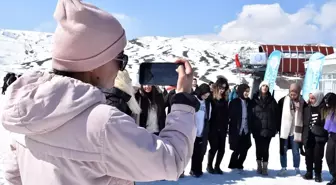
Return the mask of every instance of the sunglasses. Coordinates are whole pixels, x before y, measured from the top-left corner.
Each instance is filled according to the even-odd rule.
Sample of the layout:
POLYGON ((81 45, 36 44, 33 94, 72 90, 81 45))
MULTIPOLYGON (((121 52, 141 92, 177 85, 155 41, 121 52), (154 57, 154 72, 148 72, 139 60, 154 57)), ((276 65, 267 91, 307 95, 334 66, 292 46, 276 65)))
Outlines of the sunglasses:
POLYGON ((120 53, 116 58, 115 60, 119 62, 119 70, 121 71, 125 70, 126 67, 128 63, 128 55, 123 54, 125 53, 120 53))

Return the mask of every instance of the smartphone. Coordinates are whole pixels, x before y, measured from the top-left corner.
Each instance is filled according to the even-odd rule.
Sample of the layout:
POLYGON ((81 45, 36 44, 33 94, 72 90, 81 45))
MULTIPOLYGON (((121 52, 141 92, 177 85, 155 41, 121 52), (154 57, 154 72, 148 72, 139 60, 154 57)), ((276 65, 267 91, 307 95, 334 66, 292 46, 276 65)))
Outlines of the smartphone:
POLYGON ((177 85, 178 75, 177 68, 182 64, 166 62, 164 63, 157 62, 153 63, 149 62, 144 62, 146 63, 141 63, 139 69, 139 83, 142 85, 150 85, 171 86, 175 86, 177 85))

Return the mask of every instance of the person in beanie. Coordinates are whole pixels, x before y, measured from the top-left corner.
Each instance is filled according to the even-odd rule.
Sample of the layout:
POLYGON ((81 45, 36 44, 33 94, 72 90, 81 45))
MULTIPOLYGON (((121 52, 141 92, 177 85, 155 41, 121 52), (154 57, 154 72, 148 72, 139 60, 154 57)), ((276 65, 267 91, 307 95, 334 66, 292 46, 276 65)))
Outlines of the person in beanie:
POLYGON ((277 103, 269 91, 269 83, 265 81, 262 81, 259 87, 259 90, 253 95, 252 102, 252 114, 251 131, 253 135, 255 142, 256 150, 257 170, 257 174, 268 175, 268 170, 269 148, 272 137, 276 136, 279 119, 279 114, 278 107, 277 103))
POLYGON ((322 182, 322 175, 321 177, 322 169, 322 164, 324 155, 325 145, 328 139, 328 132, 324 129, 324 125, 325 121, 322 117, 322 110, 325 105, 323 100, 324 96, 323 92, 319 90, 313 90, 309 95, 309 103, 304 106, 303 115, 303 132, 302 136, 303 140, 303 144, 305 148, 305 159, 307 172, 303 177, 304 179, 309 180, 313 179, 313 168, 315 173, 315 182, 322 182))
POLYGON ((293 156, 293 164, 295 171, 297 175, 301 175, 300 168, 299 169, 300 163, 300 145, 302 142, 303 118, 303 107, 305 106, 305 102, 300 95, 301 89, 300 85, 294 83, 289 86, 289 94, 281 99, 278 102, 281 121, 278 127, 279 134, 280 138, 280 157, 281 169, 277 175, 284 176, 287 174, 287 150, 291 148, 293 156))
POLYGON ((237 93, 239 98, 232 100, 229 104, 229 142, 230 148, 233 152, 230 159, 229 168, 232 169, 237 169, 242 173, 244 168, 243 164, 246 158, 248 151, 251 146, 251 118, 252 114, 251 103, 249 98, 250 88, 247 84, 242 84, 238 86, 237 93))
POLYGON ((229 117, 228 116, 228 103, 225 98, 225 93, 228 89, 227 79, 223 78, 218 78, 214 85, 213 91, 213 95, 211 117, 209 124, 209 136, 208 138, 210 146, 210 149, 208 153, 208 160, 207 171, 212 174, 224 174, 220 167, 225 151, 225 146, 227 134, 229 117), (216 160, 214 168, 213 166, 213 161, 216 154, 216 160))
POLYGON ((327 142, 326 153, 326 159, 329 170, 329 172, 332 176, 332 180, 326 185, 336 185, 336 94, 334 93, 328 93, 324 98, 325 107, 322 111, 322 118, 326 120, 325 121, 324 129, 329 133, 329 137, 327 142))
POLYGON ((195 95, 200 103, 200 106, 199 111, 196 112, 196 123, 197 129, 196 136, 192 158, 191 163, 191 168, 190 175, 194 176, 195 177, 199 177, 203 175, 202 168, 202 164, 204 156, 206 152, 208 136, 208 128, 209 130, 208 122, 211 117, 210 118, 211 112, 211 105, 209 101, 207 101, 211 91, 210 90, 210 86, 206 84, 201 84, 197 89, 195 92, 195 95))
POLYGON ((106 98, 100 88, 110 89, 114 87, 115 79, 119 70, 123 71, 127 63, 127 58, 123 52, 127 42, 125 31, 119 22, 110 14, 92 5, 79 0, 59 0, 54 15, 58 23, 53 39, 52 52, 52 66, 55 72, 32 72, 24 74, 13 83, 4 97, 0 111, 2 115, 0 120, 4 128, 11 133, 11 142, 7 149, 3 167, 4 177, 8 184, 15 185, 23 184, 28 185, 85 185, 89 184, 100 185, 133 185, 133 181, 177 180, 190 159, 196 134, 195 114, 199 106, 198 100, 193 96, 189 94, 192 86, 193 71, 190 64, 184 60, 179 60, 178 77, 176 93, 172 101, 172 111, 166 120, 166 126, 157 137, 144 129, 137 126, 132 118, 115 107, 106 104, 106 98), (145 169, 145 173, 138 169, 145 169))

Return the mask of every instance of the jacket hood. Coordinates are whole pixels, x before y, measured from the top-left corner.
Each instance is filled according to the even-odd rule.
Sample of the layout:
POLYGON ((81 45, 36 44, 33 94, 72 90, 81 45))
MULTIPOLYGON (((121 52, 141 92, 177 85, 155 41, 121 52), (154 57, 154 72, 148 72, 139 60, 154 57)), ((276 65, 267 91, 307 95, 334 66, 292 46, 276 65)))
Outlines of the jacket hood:
POLYGON ((104 94, 99 89, 75 79, 70 78, 47 73, 35 72, 24 75, 16 80, 9 88, 3 100, 1 120, 4 128, 11 132, 28 135, 33 135, 44 134, 54 130, 63 125, 89 108, 97 104, 105 103, 106 101, 104 94))

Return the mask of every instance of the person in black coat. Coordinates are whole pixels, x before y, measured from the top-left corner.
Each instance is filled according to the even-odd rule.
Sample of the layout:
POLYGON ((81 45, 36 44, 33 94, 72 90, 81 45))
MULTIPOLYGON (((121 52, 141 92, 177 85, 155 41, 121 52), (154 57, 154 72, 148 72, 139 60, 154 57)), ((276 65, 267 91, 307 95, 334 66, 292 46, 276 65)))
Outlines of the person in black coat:
POLYGON ((324 96, 323 92, 317 90, 313 90, 309 95, 309 104, 305 105, 303 115, 303 135, 302 133, 303 140, 303 144, 305 148, 305 159, 307 172, 303 177, 304 179, 309 180, 313 179, 313 168, 315 173, 315 182, 322 182, 322 175, 321 177, 322 169, 322 165, 324 154, 325 146, 328 139, 328 132, 324 129, 324 125, 325 121, 322 117, 321 114, 324 104, 323 100, 324 96))
POLYGON ((278 106, 276 100, 274 99, 269 91, 269 86, 268 82, 263 81, 259 86, 259 90, 254 95, 252 99, 252 114, 251 131, 253 135, 255 141, 256 149, 257 173, 265 175, 268 175, 268 170, 269 148, 272 137, 276 135, 278 126, 280 119, 279 115, 278 106))
POLYGON ((331 173, 332 179, 326 184, 329 185, 336 185, 336 94, 331 92, 325 95, 324 100, 325 106, 322 112, 322 118, 325 119, 325 127, 324 125, 325 130, 329 133, 329 135, 326 148, 326 160, 329 170, 330 175, 331 173))
POLYGON ((244 167, 243 164, 246 158, 248 151, 251 146, 251 139, 250 135, 251 131, 251 118, 252 112, 250 98, 249 100, 250 87, 246 84, 239 85, 237 90, 238 98, 236 98, 229 103, 229 140, 230 148, 233 152, 230 159, 229 168, 232 169, 238 169, 242 171, 244 167))
POLYGON ((208 98, 210 94, 210 89, 209 85, 205 84, 201 84, 195 92, 195 95, 200 103, 200 109, 195 113, 196 125, 197 129, 196 136, 194 144, 194 148, 191 160, 191 168, 190 175, 194 176, 195 177, 199 177, 203 175, 202 166, 203 159, 206 152, 208 138, 209 126, 209 121, 211 117, 211 113, 212 109, 210 101, 208 101, 208 98))
POLYGON ((209 131, 209 136, 208 138, 210 146, 210 149, 208 153, 208 160, 207 171, 212 174, 223 174, 223 171, 219 168, 225 152, 225 145, 228 127, 228 123, 229 119, 228 114, 228 103, 225 99, 225 93, 229 88, 228 84, 227 79, 223 78, 218 78, 213 87, 213 91, 212 108, 211 117, 209 125, 210 126, 209 131), (217 152, 217 157, 216 159, 215 166, 213 169, 213 160, 217 152))

